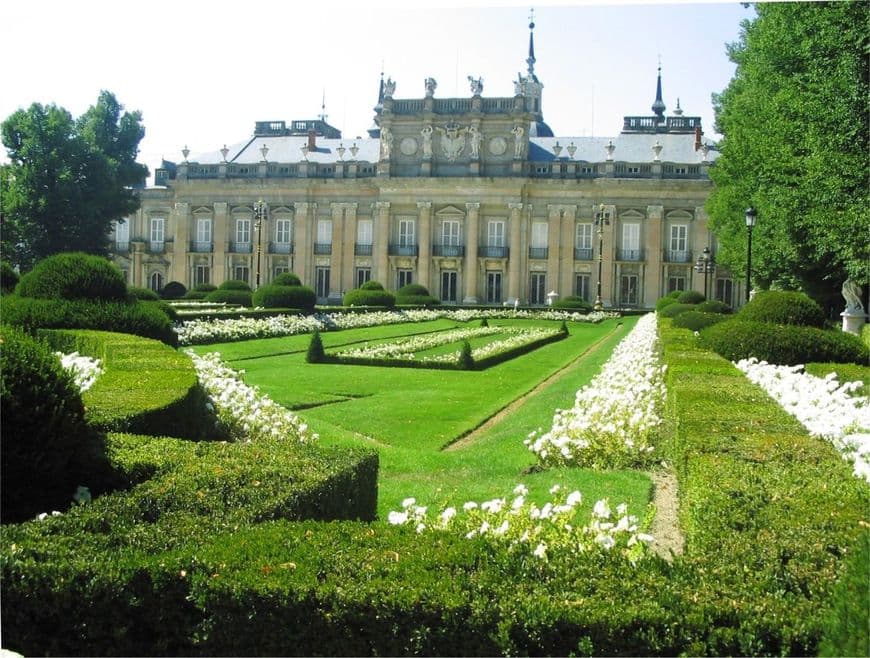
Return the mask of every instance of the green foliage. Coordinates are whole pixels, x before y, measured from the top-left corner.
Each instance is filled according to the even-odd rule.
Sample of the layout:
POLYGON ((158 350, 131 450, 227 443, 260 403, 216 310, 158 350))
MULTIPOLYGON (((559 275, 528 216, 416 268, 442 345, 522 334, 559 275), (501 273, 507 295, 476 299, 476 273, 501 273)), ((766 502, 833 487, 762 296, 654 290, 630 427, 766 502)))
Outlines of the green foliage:
POLYGON ((469 341, 465 340, 462 344, 458 362, 458 367, 463 370, 470 370, 474 369, 475 363, 472 354, 472 350, 469 341))
POLYGON ((318 363, 323 361, 325 356, 325 352, 321 336, 319 330, 315 330, 312 334, 308 349, 306 355, 306 362, 311 363, 318 363))
POLYGON ((703 312, 698 310, 688 310, 673 317, 673 326, 683 328, 689 329, 693 331, 700 331, 707 327, 727 319, 725 315, 718 313, 703 312))
POLYGON ((209 293, 208 292, 193 290, 188 290, 184 295, 182 299, 192 301, 204 301, 206 297, 209 293))
POLYGON ((706 313, 730 314, 733 313, 733 309, 727 304, 718 300, 709 300, 701 302, 697 306, 697 310, 706 313))
POLYGON ((384 290, 359 288, 346 292, 343 301, 343 305, 348 306, 373 306, 389 308, 393 308, 396 303, 396 296, 391 292, 384 290))
POLYGON ((79 300, 42 299, 26 298, 15 295, 0 297, 0 314, 6 323, 20 327, 31 333, 41 328, 71 328, 94 329, 132 334, 155 339, 173 347, 177 346, 178 338, 173 328, 171 319, 163 309, 161 302, 140 302, 132 304, 125 302, 94 302, 79 300))
POLYGON ((797 365, 811 361, 866 364, 870 358, 870 351, 857 336, 838 330, 825 330, 814 327, 783 325, 749 321, 733 318, 708 327, 701 332, 701 344, 732 361, 753 357, 779 365, 797 365))
POLYGON ((19 521, 43 512, 67 508, 78 485, 100 488, 105 478, 102 437, 87 424, 81 395, 71 376, 63 370, 59 360, 48 347, 15 328, 3 326, 0 356, 0 399, 3 448, 0 452, 3 522, 19 521))
POLYGON ((369 280, 361 285, 360 288, 362 290, 384 290, 383 285, 377 281, 373 280, 369 280))
POLYGON ((10 115, 0 127, 10 164, 0 166, 0 215, 4 216, 0 251, 16 265, 26 270, 39 260, 55 253, 77 251, 106 255, 111 224, 118 218, 128 216, 138 208, 139 200, 134 188, 147 178, 147 167, 136 162, 139 143, 144 136, 140 112, 122 112, 123 108, 109 91, 101 91, 96 103, 76 120, 63 108, 35 103, 10 115))
POLYGON ((278 275, 272 280, 271 285, 298 286, 302 285, 301 279, 295 274, 291 272, 285 272, 278 275))
POLYGON ((416 296, 429 296, 429 292, 427 288, 421 284, 417 283, 411 283, 399 288, 396 292, 397 297, 416 296))
POLYGON ((130 298, 140 301, 159 301, 160 299, 157 293, 147 288, 132 286, 128 286, 128 294, 130 298))
POLYGON ((193 291, 198 292, 203 292, 208 293, 214 291, 218 289, 214 284, 208 283, 201 283, 194 286, 193 291))
POLYGON ((220 288, 205 295, 205 301, 216 303, 225 303, 248 307, 252 306, 252 301, 253 295, 251 291, 247 290, 232 288, 220 288))
POLYGON ((659 317, 666 318, 672 318, 686 311, 697 310, 697 304, 685 304, 677 302, 665 305, 658 313, 659 317))
POLYGON ((187 292, 186 287, 181 282, 175 281, 169 281, 159 293, 162 298, 166 300, 175 300, 183 298, 187 292))
POLYGON ((396 297, 396 306, 422 306, 427 307, 438 306, 442 303, 439 299, 430 295, 424 296, 415 296, 411 295, 407 296, 396 297))
POLYGON ((682 292, 677 298, 677 302, 683 304, 698 304, 706 300, 705 296, 700 292, 692 290, 687 290, 682 292))
POLYGON ((743 320, 774 323, 779 324, 823 327, 825 318, 821 307, 804 293, 785 291, 760 291, 738 312, 737 317, 743 320))
POLYGON ((127 286, 120 270, 106 258, 80 253, 60 253, 43 259, 29 272, 22 276, 15 293, 22 297, 47 299, 123 301, 127 300, 127 286))
POLYGON ((677 303, 676 297, 671 295, 667 295, 658 299, 655 305, 656 311, 660 311, 669 305, 677 303))
POLYGON ((865 282, 870 280, 870 241, 861 238, 870 222, 866 172, 870 169, 868 85, 869 78, 866 35, 870 7, 865 1, 823 3, 757 3, 757 18, 744 24, 739 41, 729 47, 729 57, 738 67, 726 90, 714 98, 717 130, 725 137, 718 143, 721 153, 709 175, 715 184, 707 208, 720 245, 718 261, 735 272, 746 271, 747 240, 743 209, 751 205, 758 209, 758 221, 753 233, 752 267, 755 285, 764 289, 775 283, 806 290, 827 308, 840 307, 839 286, 847 278, 865 282))
POLYGON ((489 322, 487 318, 485 316, 481 321, 479 326, 482 327, 487 327, 489 326, 489 322))
POLYGON ((554 301, 552 306, 554 309, 569 310, 587 313, 592 310, 592 304, 578 296, 568 296, 554 301))
POLYGON ((870 560, 870 532, 865 529, 848 555, 843 575, 837 584, 825 625, 819 653, 820 656, 870 656, 870 625, 867 620, 870 616, 870 582, 867 571, 870 560))
POLYGON ((12 292, 15 288, 19 281, 19 275, 8 261, 2 260, 4 261, 0 261, 0 293, 6 294, 12 292))
POLYGON ((228 290, 239 291, 252 292, 252 288, 247 282, 240 280, 227 280, 220 284, 217 290, 228 290))
POLYGON ((269 308, 290 308, 313 311, 316 301, 315 293, 310 287, 304 286, 273 285, 260 286, 253 294, 252 305, 256 307, 269 308))

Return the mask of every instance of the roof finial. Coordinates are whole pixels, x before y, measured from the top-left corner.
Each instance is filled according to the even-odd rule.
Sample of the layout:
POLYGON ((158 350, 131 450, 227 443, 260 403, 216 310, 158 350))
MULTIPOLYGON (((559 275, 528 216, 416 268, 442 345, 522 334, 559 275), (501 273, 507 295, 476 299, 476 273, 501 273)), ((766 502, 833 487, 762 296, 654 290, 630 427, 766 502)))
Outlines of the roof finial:
POLYGON ((382 69, 380 75, 379 91, 378 96, 377 107, 382 107, 384 99, 384 64, 382 59, 382 69))
POLYGON ((534 65, 536 61, 534 53, 534 46, 533 31, 535 27, 534 18, 534 9, 530 8, 529 22, 530 35, 529 42, 529 55, 527 59, 528 69, 528 74, 532 80, 536 80, 534 73, 534 65))
POLYGON ((325 108, 325 89, 324 87, 322 94, 322 104, 321 109, 320 120, 324 122, 325 123, 328 116, 326 113, 325 108))
POLYGON ((659 54, 659 60, 657 82, 656 97, 651 109, 661 122, 664 120, 664 112, 666 107, 662 99, 661 74, 661 58, 659 54))

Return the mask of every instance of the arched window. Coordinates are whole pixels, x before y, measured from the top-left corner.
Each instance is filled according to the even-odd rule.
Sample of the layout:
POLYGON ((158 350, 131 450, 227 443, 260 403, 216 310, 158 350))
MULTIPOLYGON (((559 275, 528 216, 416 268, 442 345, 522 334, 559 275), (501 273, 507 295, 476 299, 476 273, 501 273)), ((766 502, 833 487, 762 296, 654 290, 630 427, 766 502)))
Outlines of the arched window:
POLYGON ((150 277, 149 284, 150 289, 154 291, 154 292, 158 292, 164 287, 163 276, 160 272, 153 272, 150 277))

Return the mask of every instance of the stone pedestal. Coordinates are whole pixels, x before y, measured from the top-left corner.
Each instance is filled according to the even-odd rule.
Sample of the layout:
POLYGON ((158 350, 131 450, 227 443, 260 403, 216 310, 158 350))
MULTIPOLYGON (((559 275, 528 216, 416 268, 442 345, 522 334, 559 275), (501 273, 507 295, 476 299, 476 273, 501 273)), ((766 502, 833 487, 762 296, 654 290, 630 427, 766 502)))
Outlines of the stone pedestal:
POLYGON ((862 329, 867 320, 867 315, 859 311, 846 310, 840 314, 843 319, 842 328, 844 332, 861 335, 862 329))

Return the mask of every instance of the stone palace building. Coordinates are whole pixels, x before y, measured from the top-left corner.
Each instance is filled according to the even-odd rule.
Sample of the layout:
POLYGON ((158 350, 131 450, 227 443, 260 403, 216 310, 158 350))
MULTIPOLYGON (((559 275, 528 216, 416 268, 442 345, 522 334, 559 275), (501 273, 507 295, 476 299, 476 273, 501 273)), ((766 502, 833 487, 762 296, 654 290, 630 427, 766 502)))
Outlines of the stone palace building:
POLYGON ((543 119, 542 82, 535 76, 534 33, 530 33, 526 75, 517 78, 513 97, 484 97, 482 80, 470 78, 469 97, 438 98, 436 80, 426 79, 422 98, 396 98, 396 84, 382 75, 373 126, 367 138, 348 139, 324 120, 257 121, 251 138, 192 158, 185 147, 182 163, 165 162, 155 173, 155 185, 141 191, 141 209, 114 227, 112 256, 131 284, 159 289, 172 280, 188 286, 240 278, 257 287, 290 270, 315 289, 319 303, 339 303, 344 292, 372 279, 393 290, 411 282, 422 284, 446 304, 543 305, 556 296, 578 295, 594 302, 599 292, 605 308, 650 308, 661 295, 677 289, 695 289, 733 305, 743 298, 742 284, 714 265, 715 246, 703 207, 712 186, 707 174, 718 153, 703 137, 700 117, 685 116, 679 107, 668 117, 661 93, 661 70, 651 115, 625 117, 622 132, 612 137, 555 136, 543 119))

